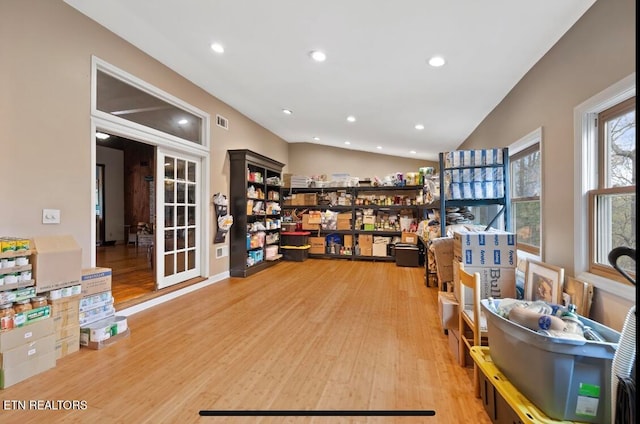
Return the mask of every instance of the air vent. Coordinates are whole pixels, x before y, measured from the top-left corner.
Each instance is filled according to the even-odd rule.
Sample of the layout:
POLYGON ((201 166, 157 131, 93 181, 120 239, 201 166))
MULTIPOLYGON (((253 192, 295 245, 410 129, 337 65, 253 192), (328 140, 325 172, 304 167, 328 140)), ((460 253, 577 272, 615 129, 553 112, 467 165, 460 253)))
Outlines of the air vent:
POLYGON ((218 126, 228 130, 228 119, 227 119, 220 115, 216 115, 217 123, 218 126))
POLYGON ((228 246, 224 246, 220 247, 217 247, 216 250, 216 259, 228 256, 228 246))

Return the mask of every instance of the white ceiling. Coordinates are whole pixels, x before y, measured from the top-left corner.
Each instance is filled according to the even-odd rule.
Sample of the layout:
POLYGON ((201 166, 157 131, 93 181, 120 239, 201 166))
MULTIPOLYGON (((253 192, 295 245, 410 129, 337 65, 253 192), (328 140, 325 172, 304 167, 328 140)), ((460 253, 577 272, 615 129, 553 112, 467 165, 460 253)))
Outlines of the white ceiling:
POLYGON ((397 156, 436 160, 438 152, 456 149, 526 73, 561 37, 596 0, 394 0, 152 0, 64 0, 72 6, 288 142, 310 142, 345 148, 368 151, 397 156), (431 68, 426 62, 432 55, 442 55, 448 62, 441 68, 431 68), (327 61, 320 63, 312 61, 308 53, 315 48, 327 53, 327 61), (226 48, 223 54, 214 53, 209 46, 217 41, 226 48), (356 116, 356 122, 346 122, 347 115, 356 116), (425 125, 423 131, 413 128, 418 123, 425 125), (284 108, 294 111, 292 115, 281 113, 284 108))

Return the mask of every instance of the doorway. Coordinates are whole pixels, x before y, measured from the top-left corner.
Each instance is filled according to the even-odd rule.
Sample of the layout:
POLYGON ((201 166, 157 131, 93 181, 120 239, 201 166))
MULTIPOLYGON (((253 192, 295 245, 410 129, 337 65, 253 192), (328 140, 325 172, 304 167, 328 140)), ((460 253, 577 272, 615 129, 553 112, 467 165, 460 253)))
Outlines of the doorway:
POLYGON ((112 293, 115 305, 144 298, 154 293, 157 288, 151 248, 153 242, 155 223, 155 147, 144 143, 107 133, 101 132, 101 138, 96 138, 96 196, 96 214, 97 234, 96 253, 96 266, 112 268, 112 293))

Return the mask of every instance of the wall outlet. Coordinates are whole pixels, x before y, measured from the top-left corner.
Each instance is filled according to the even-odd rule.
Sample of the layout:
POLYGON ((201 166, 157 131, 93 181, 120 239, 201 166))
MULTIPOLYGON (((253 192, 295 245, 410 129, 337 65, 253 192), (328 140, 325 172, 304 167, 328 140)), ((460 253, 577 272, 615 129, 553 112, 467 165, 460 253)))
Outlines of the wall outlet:
POLYGON ((43 209, 42 219, 42 223, 45 224, 60 224, 60 210, 56 209, 43 209))

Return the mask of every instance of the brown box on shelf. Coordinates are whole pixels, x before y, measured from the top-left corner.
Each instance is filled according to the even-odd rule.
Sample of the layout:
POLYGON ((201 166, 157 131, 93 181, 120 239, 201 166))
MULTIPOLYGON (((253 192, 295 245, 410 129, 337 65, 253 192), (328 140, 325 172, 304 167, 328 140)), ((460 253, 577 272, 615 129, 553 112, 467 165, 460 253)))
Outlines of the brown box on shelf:
POLYGON ((371 248, 373 243, 373 235, 369 234, 360 234, 358 237, 358 243, 361 248, 366 247, 367 247, 371 248))
POLYGON ((345 234, 343 237, 343 243, 345 247, 353 247, 353 236, 349 234, 345 234))
POLYGON ((351 221, 349 220, 338 220, 337 222, 336 229, 339 230, 350 230, 351 228, 351 221))
POLYGON ((323 237, 309 237, 309 240, 310 248, 308 253, 313 254, 324 254, 325 252, 325 238, 323 237))
POLYGON ((81 293, 83 297, 111 290, 112 276, 112 268, 97 267, 93 268, 82 269, 81 286, 81 293))
POLYGON ((402 232, 401 238, 401 242, 403 243, 416 244, 418 243, 418 237, 417 233, 407 232, 402 232))
POLYGON ((283 183, 283 187, 291 187, 291 178, 293 174, 289 173, 283 173, 282 175, 283 183))
POLYGON ((320 229, 320 224, 313 224, 309 223, 309 214, 303 214, 302 218, 302 229, 305 230, 316 230, 320 229))
POLYGON ((318 203, 318 198, 316 193, 308 193, 304 194, 304 201, 303 205, 317 205, 318 203))
POLYGON ((363 256, 373 256, 373 250, 372 245, 367 245, 369 246, 361 246, 360 249, 360 255, 363 256))
POLYGON ((343 213, 339 213, 337 216, 337 220, 340 221, 344 220, 346 221, 350 221, 352 218, 352 214, 349 212, 345 212, 343 213))
POLYGON ((71 235, 59 235, 57 236, 48 236, 34 237, 32 244, 37 252, 33 260, 33 274, 36 284, 36 292, 40 293, 56 289, 80 284, 82 264, 82 249, 71 235))

